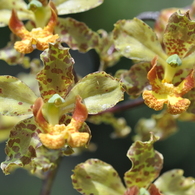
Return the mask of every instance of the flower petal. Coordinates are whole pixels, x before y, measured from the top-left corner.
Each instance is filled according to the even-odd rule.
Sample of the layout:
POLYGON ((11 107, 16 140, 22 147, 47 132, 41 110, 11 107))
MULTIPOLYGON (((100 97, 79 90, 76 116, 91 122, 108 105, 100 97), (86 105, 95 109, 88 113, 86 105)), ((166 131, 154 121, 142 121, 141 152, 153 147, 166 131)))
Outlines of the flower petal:
POLYGON ((165 31, 163 39, 163 41, 166 47, 166 52, 168 55, 169 56, 174 54, 178 54, 180 58, 183 58, 195 51, 195 45, 194 47, 192 43, 195 41, 195 30, 194 32, 195 26, 195 22, 191 20, 190 21, 189 11, 188 11, 184 14, 179 13, 181 12, 175 12, 174 15, 173 13, 169 19, 168 24, 165 31))
POLYGON ((11 10, 13 9, 17 10, 18 14, 20 20, 26 20, 28 19, 33 20, 33 12, 29 11, 27 8, 27 4, 22 0, 14 1, 16 0, 10 0, 8 1, 4 0, 6 1, 1 1, 0 16, 0 27, 4 27, 4 26, 8 25, 11 15, 11 10))
POLYGON ((151 61, 157 54, 159 58, 159 59, 163 64, 166 59, 166 55, 163 50, 154 32, 147 24, 140 20, 136 18, 132 19, 134 20, 119 20, 115 25, 115 27, 113 33, 114 33, 115 45, 116 49, 120 51, 120 53, 126 57, 134 60, 145 61, 151 61))
POLYGON ((23 82, 16 78, 11 76, 0 76, 0 103, 1 101, 0 113, 4 115, 13 116, 17 116, 21 115, 32 116, 32 106, 37 97, 36 96, 32 90, 26 85, 23 82))
POLYGON ((77 165, 73 171, 75 173, 71 176, 72 180, 73 186, 79 193, 84 194, 94 194, 111 195, 109 194, 115 195, 119 195, 124 194, 125 190, 125 187, 124 187, 118 174, 114 168, 110 165, 104 162, 97 159, 90 159, 85 162, 77 165))
POLYGON ((155 181, 154 183, 158 189, 163 193, 161 194, 166 194, 183 195, 193 195, 195 191, 195 187, 194 178, 188 177, 189 178, 185 178, 183 175, 183 170, 179 169, 176 169, 166 172, 155 181))
POLYGON ((52 0, 54 3, 57 9, 59 15, 69 14, 72 13, 76 13, 86 11, 93 8, 98 6, 103 3, 103 0, 89 0, 91 1, 85 0, 73 0, 69 1, 65 0, 52 0))
POLYGON ((161 154, 154 150, 153 146, 154 142, 158 140, 159 139, 152 134, 151 135, 151 139, 147 142, 136 141, 130 148, 127 153, 128 158, 131 160, 132 164, 132 168, 128 171, 125 174, 124 179, 127 187, 137 186, 139 188, 147 188, 151 183, 151 182, 157 178, 162 168, 163 161, 163 157, 161 154))
POLYGON ((131 70, 118 70, 115 75, 115 77, 120 78, 123 84, 123 86, 128 95, 130 95, 131 98, 135 98, 139 96, 142 92, 144 88, 148 85, 149 85, 148 80, 146 76, 149 71, 151 67, 151 64, 148 62, 141 62, 139 63, 134 65, 129 69, 131 70))
POLYGON ((102 71, 103 72, 97 72, 89 74, 80 80, 71 90, 65 99, 65 102, 58 106, 64 107, 64 110, 72 110, 74 106, 76 96, 78 95, 82 98, 83 102, 87 108, 89 114, 96 114, 109 108, 114 106, 115 104, 123 99, 123 90, 121 82, 117 79, 102 71))
POLYGON ((38 137, 38 132, 41 132, 38 128, 35 123, 34 118, 29 118, 24 120, 17 124, 13 130, 11 131, 9 140, 8 140, 5 151, 8 157, 6 161, 5 161, 1 164, 1 168, 5 174, 9 174, 15 165, 23 167, 23 166, 27 165, 31 162, 32 158, 36 157, 36 149, 42 145, 38 137))
POLYGON ((55 32, 60 35, 61 41, 66 43, 71 49, 78 50, 82 52, 86 52, 89 50, 98 46, 99 36, 97 33, 92 31, 85 23, 81 22, 78 21, 72 18, 64 18, 66 19, 59 18, 58 21, 58 23, 55 29, 55 32))

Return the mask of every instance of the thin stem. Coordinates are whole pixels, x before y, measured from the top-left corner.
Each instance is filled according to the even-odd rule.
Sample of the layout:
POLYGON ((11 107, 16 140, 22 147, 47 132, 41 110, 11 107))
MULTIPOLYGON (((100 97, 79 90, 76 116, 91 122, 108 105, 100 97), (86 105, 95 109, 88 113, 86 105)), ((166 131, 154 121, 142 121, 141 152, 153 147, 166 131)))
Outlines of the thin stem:
POLYGON ((141 98, 139 98, 135 100, 129 100, 115 106, 111 108, 101 112, 96 115, 98 115, 109 112, 114 113, 123 111, 128 110, 132 108, 136 107, 143 104, 144 102, 145 101, 141 98))
POLYGON ((59 165, 62 159, 62 157, 59 157, 57 161, 56 162, 56 168, 53 169, 46 172, 45 174, 45 178, 43 180, 42 186, 41 188, 40 195, 50 195, 53 183, 57 172, 59 167, 59 165))

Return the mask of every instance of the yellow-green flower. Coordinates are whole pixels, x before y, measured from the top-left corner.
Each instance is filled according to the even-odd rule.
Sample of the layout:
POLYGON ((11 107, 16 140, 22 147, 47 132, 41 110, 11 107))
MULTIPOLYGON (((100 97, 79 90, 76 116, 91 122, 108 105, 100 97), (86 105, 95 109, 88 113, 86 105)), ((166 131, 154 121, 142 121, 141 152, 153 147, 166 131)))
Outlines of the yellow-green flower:
POLYGON ((9 27, 13 33, 22 39, 23 40, 15 42, 14 47, 18 52, 26 54, 26 53, 30 53, 35 49, 41 50, 42 51, 48 48, 49 47, 49 43, 54 43, 59 37, 57 34, 53 35, 54 29, 57 23, 57 16, 54 10, 51 5, 51 15, 50 19, 48 23, 44 28, 38 27, 39 28, 34 28, 30 31, 27 30, 25 26, 19 19, 15 10, 12 10, 12 14, 9 23, 9 27))
POLYGON ((156 110, 161 110, 164 104, 167 104, 168 111, 173 114, 179 114, 187 109, 190 104, 190 100, 182 98, 182 96, 189 92, 194 86, 194 77, 193 73, 195 60, 194 44, 195 34, 194 30, 195 26, 195 22, 190 19, 188 11, 184 14, 176 11, 170 18, 163 36, 163 47, 152 29, 142 21, 136 18, 132 20, 123 20, 119 21, 115 24, 114 35, 115 43, 116 47, 123 55, 136 61, 141 61, 140 64, 136 64, 128 73, 122 73, 122 75, 131 76, 129 80, 130 82, 126 79, 124 85, 127 91, 131 92, 135 88, 138 86, 139 90, 135 89, 139 93, 144 90, 143 94, 143 98, 148 106, 156 110), (147 88, 148 83, 146 81, 146 75, 147 73, 150 84, 147 88), (137 74, 132 75, 133 71, 137 74), (151 69, 148 73, 148 68, 151 69))

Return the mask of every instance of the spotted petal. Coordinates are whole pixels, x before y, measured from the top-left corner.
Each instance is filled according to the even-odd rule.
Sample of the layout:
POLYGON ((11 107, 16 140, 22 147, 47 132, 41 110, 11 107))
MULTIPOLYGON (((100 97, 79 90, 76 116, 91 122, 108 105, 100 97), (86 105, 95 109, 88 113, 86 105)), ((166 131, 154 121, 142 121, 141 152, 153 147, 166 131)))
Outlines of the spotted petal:
POLYGON ((177 131, 177 127, 175 117, 172 115, 166 112, 162 112, 162 113, 154 115, 152 115, 152 117, 148 119, 143 118, 139 120, 135 127, 136 135, 133 139, 138 140, 145 141, 149 139, 151 130, 152 129, 153 134, 160 137, 160 139, 164 139, 168 137, 177 131))
POLYGON ((98 6, 103 3, 103 0, 89 0, 91 1, 85 0, 55 0, 51 0, 53 1, 55 5, 59 15, 69 14, 72 13, 76 13, 86 11, 93 8, 98 6))
POLYGON ((151 139, 147 142, 136 141, 130 148, 127 153, 128 158, 131 160, 132 164, 132 168, 128 171, 125 174, 124 179, 127 187, 129 188, 133 186, 136 186, 140 188, 143 187, 143 188, 147 188, 151 183, 153 181, 157 178, 162 168, 163 161, 163 157, 161 154, 154 150, 153 146, 154 142, 158 140, 158 138, 153 135, 151 135, 151 139))
POLYGON ((154 182, 157 187, 162 193, 162 194, 179 195, 193 195, 195 192, 195 187, 194 178, 190 177, 186 178, 183 176, 183 170, 177 169, 176 169, 166 172, 161 176, 154 182))
POLYGON ((75 101, 76 95, 78 95, 82 98, 83 102, 87 108, 89 114, 96 114, 109 108, 114 106, 117 103, 123 99, 123 90, 122 85, 119 80, 102 71, 103 72, 96 72, 88 75, 81 79, 71 90, 65 99, 65 102, 59 106, 65 107, 63 108, 69 110, 73 109, 75 101))
POLYGON ((71 49, 78 50, 82 52, 85 52, 91 49, 96 47, 98 45, 99 37, 97 33, 92 31, 85 23, 81 22, 78 21, 72 18, 64 18, 66 19, 59 18, 58 21, 58 23, 55 29, 55 32, 60 35, 61 41, 66 43, 67 44, 68 44, 71 49))
POLYGON ((74 77, 72 71, 73 66, 74 62, 73 58, 70 56, 68 48, 63 48, 60 44, 60 42, 56 42, 55 44, 49 44, 49 49, 45 50, 41 55, 41 58, 44 64, 44 68, 38 73, 37 77, 38 83, 39 81, 40 90, 42 98, 46 101, 51 98, 54 94, 58 94, 62 97, 64 98, 71 88, 74 82, 74 77))
POLYGON ((133 98, 135 98, 139 96, 143 91, 144 88, 149 84, 146 76, 151 67, 151 64, 148 62, 143 62, 136 64, 131 67, 130 70, 119 70, 117 71, 115 76, 121 80, 123 84, 123 86, 128 95, 129 95, 133 98))
POLYGON ((32 106, 37 97, 36 96, 32 90, 26 85, 23 82, 16 78, 11 76, 0 76, 0 100, 1 104, 0 109, 0 113, 4 115, 15 116, 24 115, 28 115, 26 116, 32 115, 32 106))
POLYGON ((79 193, 83 194, 93 194, 116 195, 120 195, 124 194, 125 190, 125 187, 124 187, 118 174, 114 168, 110 165, 104 162, 97 159, 90 159, 85 162, 77 165, 73 171, 75 173, 71 176, 72 180, 73 186, 79 193))
POLYGON ((1 0, 0 11, 0 27, 4 27, 4 26, 8 25, 11 15, 11 10, 13 9, 17 10, 20 20, 25 20, 29 19, 32 20, 33 18, 33 12, 32 12, 27 9, 27 5, 24 0, 16 0, 18 1, 12 0, 1 0))
POLYGON ((159 57, 159 61, 164 62, 162 61, 166 60, 166 55, 162 49, 160 43, 157 38, 156 35, 150 27, 142 21, 136 18, 132 19, 134 20, 119 20, 115 25, 114 32, 113 30, 114 36, 116 49, 120 51, 122 55, 123 55, 128 58, 135 60, 144 61, 151 61, 157 54, 159 57))
POLYGON ((175 12, 174 15, 173 13, 169 19, 168 24, 165 31, 163 39, 164 43, 166 47, 166 51, 169 56, 173 54, 178 54, 179 57, 180 55, 180 58, 183 58, 195 51, 195 46, 192 44, 195 40, 195 32, 194 30, 195 26, 195 22, 191 20, 190 21, 189 11, 184 14, 179 13, 181 12, 175 12))
POLYGON ((15 128, 11 131, 9 140, 8 140, 5 151, 8 157, 1 165, 1 168, 5 174, 9 174, 10 172, 14 167, 14 165, 20 166, 22 167, 29 164, 30 163, 32 158, 36 157, 36 149, 42 145, 38 137, 38 132, 40 132, 35 123, 34 118, 29 118, 22 121, 15 126, 15 128))

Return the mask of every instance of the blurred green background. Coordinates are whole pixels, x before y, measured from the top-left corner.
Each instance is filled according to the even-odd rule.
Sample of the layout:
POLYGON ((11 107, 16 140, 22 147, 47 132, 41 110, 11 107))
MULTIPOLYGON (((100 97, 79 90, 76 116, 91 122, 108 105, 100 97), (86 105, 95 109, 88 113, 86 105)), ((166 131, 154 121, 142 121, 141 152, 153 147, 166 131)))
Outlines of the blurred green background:
MULTIPOLYGON (((85 152, 79 156, 64 157, 63 161, 61 164, 52 189, 52 195, 79 195, 72 187, 70 176, 72 174, 72 170, 78 163, 83 162, 89 158, 97 158, 113 165, 113 166, 119 173, 122 178, 124 173, 124 172, 131 168, 131 164, 126 155, 126 153, 132 142, 131 138, 134 132, 124 139, 117 139, 113 140, 109 137, 112 131, 112 127, 105 125, 96 126, 90 124, 93 138, 92 137, 92 142, 98 145, 96 152, 85 152)), ((83 13, 71 15, 70 16, 86 23, 92 30, 104 29, 108 31, 111 31, 115 22, 120 19, 130 19, 142 12, 149 11, 156 11, 170 7, 185 7, 193 2, 190 0, 162 0, 111 0, 105 0, 105 2, 100 6, 92 10, 83 13)), ((195 141, 195 127, 194 123, 178 123, 179 127, 179 131, 175 134, 167 139, 159 142, 155 144, 155 148, 162 153, 165 159, 163 171, 178 168, 184 169, 185 173, 185 176, 195 176, 195 141)), ((30 175, 24 170, 18 169, 13 174, 6 176, 0 171, 0 194, 5 195, 38 195, 41 187, 42 181, 35 177, 30 175)), ((96 70, 98 63, 98 58, 92 51, 87 54, 80 54, 77 52, 71 52, 76 62, 76 70, 83 75, 96 70)), ((149 118, 153 112, 152 110, 143 105, 122 113, 122 115, 126 118, 129 125, 133 128, 140 117, 149 118)), ((8 66, 5 62, 0 61, 1 65, 0 74, 3 75, 5 74, 14 75, 18 72, 27 71, 18 66, 8 66)), ((9 39, 9 28, 2 28, 0 31, 1 41, 0 46, 3 47, 9 39)), ((116 66, 116 68, 126 67, 128 69, 131 61, 123 58, 116 66)), ((0 162, 4 161, 5 157, 4 151, 5 143, 0 143, 0 162)), ((120 112, 117 116, 121 116, 120 112)))

